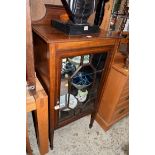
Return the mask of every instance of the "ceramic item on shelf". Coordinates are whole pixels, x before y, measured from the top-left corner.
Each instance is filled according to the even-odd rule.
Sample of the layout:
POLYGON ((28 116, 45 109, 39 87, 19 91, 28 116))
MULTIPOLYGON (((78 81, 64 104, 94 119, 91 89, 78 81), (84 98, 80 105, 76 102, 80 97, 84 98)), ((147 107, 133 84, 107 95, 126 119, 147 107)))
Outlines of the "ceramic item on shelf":
POLYGON ((88 93, 88 91, 87 90, 83 91, 82 90, 78 90, 78 95, 76 97, 80 103, 81 102, 82 102, 86 101, 88 93))
MULTIPOLYGON (((68 59, 71 63, 75 65, 79 65, 81 60, 81 56, 75 56, 77 57, 69 58, 68 59)), ((89 55, 85 55, 83 60, 83 64, 85 64, 89 63, 89 60, 90 56, 89 55)))
MULTIPOLYGON (((71 93, 70 96, 69 108, 66 108, 61 111, 68 111, 75 108, 77 105, 77 100, 71 93), (70 108, 72 109, 69 109, 70 108)), ((66 107, 68 100, 68 94, 64 94, 66 95, 60 96, 60 109, 66 107)))
POLYGON ((62 75, 67 74, 72 75, 73 73, 73 71, 74 73, 76 69, 75 65, 70 62, 66 61, 67 62, 62 62, 62 66, 61 73, 62 75))
POLYGON ((78 72, 74 77, 73 75, 72 82, 71 80, 72 85, 78 89, 82 89, 87 87, 91 85, 93 81, 93 78, 92 73, 82 72, 78 72))

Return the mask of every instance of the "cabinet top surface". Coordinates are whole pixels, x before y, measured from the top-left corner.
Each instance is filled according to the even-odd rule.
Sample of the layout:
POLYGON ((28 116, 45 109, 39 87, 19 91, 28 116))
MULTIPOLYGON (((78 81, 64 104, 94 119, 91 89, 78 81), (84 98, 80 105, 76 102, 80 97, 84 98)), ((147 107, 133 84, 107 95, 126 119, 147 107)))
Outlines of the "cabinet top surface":
POLYGON ((56 29, 50 25, 33 25, 33 31, 38 35, 44 40, 48 43, 59 42, 77 41, 86 41, 100 39, 114 39, 114 40, 118 38, 119 38, 121 37, 117 34, 114 34, 110 32, 106 32, 102 30, 99 31, 101 32, 94 34, 80 35, 70 36, 56 29))

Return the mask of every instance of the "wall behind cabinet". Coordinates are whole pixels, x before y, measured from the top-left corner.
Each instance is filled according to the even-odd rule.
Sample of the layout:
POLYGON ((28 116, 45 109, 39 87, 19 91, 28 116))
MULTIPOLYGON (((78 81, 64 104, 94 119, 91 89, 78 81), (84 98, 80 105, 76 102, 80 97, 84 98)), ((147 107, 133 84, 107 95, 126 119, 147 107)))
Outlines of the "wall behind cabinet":
MULTIPOLYGON (((31 12, 31 17, 32 21, 35 21, 40 19, 45 16, 46 10, 44 4, 51 4, 58 5, 62 5, 62 4, 61 0, 30 0, 31 12)), ((94 12, 90 17, 88 21, 89 23, 93 23, 95 14, 94 12)))

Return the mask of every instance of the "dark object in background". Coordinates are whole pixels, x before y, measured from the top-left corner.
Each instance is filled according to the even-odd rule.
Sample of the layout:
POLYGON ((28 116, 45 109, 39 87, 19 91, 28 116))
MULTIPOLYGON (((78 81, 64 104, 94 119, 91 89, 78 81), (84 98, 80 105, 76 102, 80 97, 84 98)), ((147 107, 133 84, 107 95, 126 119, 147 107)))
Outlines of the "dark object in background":
POLYGON ((73 16, 72 11, 71 11, 67 1, 65 0, 61 0, 62 3, 69 17, 70 21, 74 21, 73 18, 73 16))
POLYGON ((58 20, 52 20, 51 24, 56 28, 64 32, 69 35, 76 35, 87 34, 91 34, 99 32, 99 27, 95 25, 94 26, 90 26, 89 24, 78 25, 71 23, 65 23, 58 20))
POLYGON ((123 150, 125 155, 129 155, 129 144, 127 144, 123 146, 122 149, 123 150))
POLYGON ((72 75, 73 73, 74 71, 75 73, 76 68, 74 64, 73 66, 73 64, 69 62, 65 62, 65 64, 63 61, 62 65, 61 74, 63 75, 67 74, 72 75))
POLYGON ((104 10, 105 2, 109 1, 107 0, 99 0, 97 7, 95 16, 94 25, 96 25, 100 26, 102 22, 104 15, 104 10))
MULTIPOLYGON (((61 21, 57 20, 53 20, 52 23, 53 26, 58 29, 66 33, 66 34, 73 35, 88 34, 95 33, 99 32, 99 26, 97 25, 89 25, 87 21, 89 17, 96 9, 97 5, 98 5, 100 5, 99 0, 62 0, 63 5, 68 15, 70 20, 69 21, 65 23, 61 21)), ((99 6, 98 6, 98 13, 100 8, 99 6)), ((102 15, 104 14, 102 13, 101 13, 102 15)), ((100 19, 102 17, 98 18, 100 19)), ((102 7, 104 7, 103 5, 102 7)), ((98 14, 100 15, 100 13, 98 14)))
POLYGON ((92 59, 92 63, 96 70, 98 71, 104 69, 105 62, 107 57, 107 53, 105 52, 106 53, 99 54, 95 54, 92 59))
POLYGON ((87 24, 87 21, 89 17, 96 9, 97 3, 100 0, 62 0, 62 2, 68 14, 71 21, 76 25, 87 24))

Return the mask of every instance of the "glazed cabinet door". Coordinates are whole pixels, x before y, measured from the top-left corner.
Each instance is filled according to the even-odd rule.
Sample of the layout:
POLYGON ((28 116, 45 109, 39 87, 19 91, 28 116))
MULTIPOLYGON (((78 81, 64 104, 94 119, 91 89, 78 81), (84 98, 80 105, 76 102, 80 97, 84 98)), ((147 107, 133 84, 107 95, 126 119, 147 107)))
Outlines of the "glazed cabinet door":
POLYGON ((99 96, 99 94, 102 89, 104 76, 105 76, 106 68, 108 65, 111 54, 113 48, 111 46, 98 50, 93 50, 89 49, 85 50, 87 52, 83 52, 81 56, 80 51, 77 52, 76 50, 71 53, 66 52, 60 52, 58 56, 56 56, 57 58, 57 80, 58 80, 57 101, 55 107, 56 116, 57 116, 56 122, 56 126, 59 127, 69 123, 85 115, 92 114, 95 110, 97 107, 99 96))

